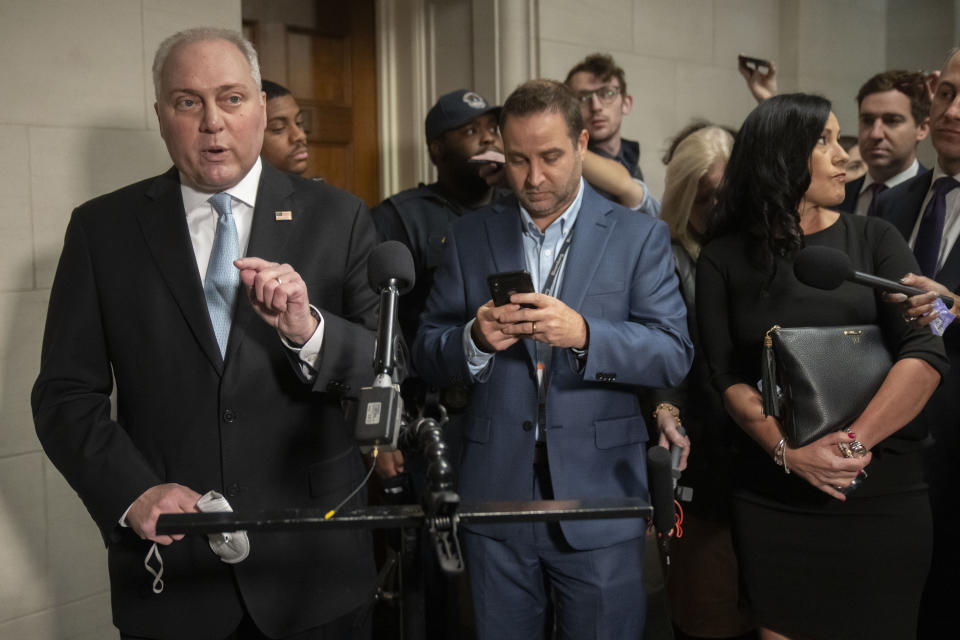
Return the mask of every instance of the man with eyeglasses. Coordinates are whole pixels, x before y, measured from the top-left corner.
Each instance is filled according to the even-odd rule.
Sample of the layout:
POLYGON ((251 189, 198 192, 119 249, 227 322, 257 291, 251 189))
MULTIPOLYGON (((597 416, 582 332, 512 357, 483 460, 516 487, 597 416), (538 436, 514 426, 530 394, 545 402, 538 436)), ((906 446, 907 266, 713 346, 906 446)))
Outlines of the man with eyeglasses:
POLYGON ((588 149, 602 156, 616 160, 624 166, 635 179, 643 180, 643 175, 639 165, 640 148, 638 142, 621 138, 621 124, 623 116, 628 115, 632 108, 632 97, 627 92, 624 72, 609 55, 597 53, 588 56, 569 71, 565 82, 576 94, 580 101, 582 115, 589 134, 588 149))

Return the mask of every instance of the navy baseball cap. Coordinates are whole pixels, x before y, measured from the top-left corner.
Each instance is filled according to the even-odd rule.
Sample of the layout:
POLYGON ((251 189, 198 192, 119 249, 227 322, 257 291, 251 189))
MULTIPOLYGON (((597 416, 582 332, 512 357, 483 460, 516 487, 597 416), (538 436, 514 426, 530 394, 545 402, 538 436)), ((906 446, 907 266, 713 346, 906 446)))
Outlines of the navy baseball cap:
POLYGON ((480 95, 470 90, 462 89, 441 96, 427 114, 425 122, 426 140, 431 141, 446 131, 457 128, 486 113, 495 112, 495 116, 499 117, 500 106, 491 105, 480 95))

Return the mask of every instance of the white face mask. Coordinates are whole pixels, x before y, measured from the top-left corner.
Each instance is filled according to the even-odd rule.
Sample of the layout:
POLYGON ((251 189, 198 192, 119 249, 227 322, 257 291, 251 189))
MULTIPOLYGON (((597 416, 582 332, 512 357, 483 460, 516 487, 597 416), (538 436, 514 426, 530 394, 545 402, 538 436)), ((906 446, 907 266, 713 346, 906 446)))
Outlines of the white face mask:
MULTIPOLYGON (((236 564, 246 559, 249 554, 250 548, 249 538, 246 531, 207 533, 210 548, 225 563, 236 564)), ((154 578, 152 586, 153 593, 160 594, 164 589, 163 575, 163 561, 156 543, 152 543, 144 561, 145 568, 154 578), (149 562, 155 555, 158 568, 154 569, 149 562)), ((212 490, 202 496, 197 503, 197 508, 202 512, 208 513, 221 512, 232 512, 232 508, 224 496, 212 490)))
MULTIPOLYGON (((250 546, 249 539, 246 531, 236 531, 234 532, 224 532, 208 534, 209 544, 214 553, 220 557, 223 562, 233 564, 241 562, 249 556, 250 546)), ((224 512, 232 512, 232 507, 224 496, 212 490, 202 496, 197 503, 198 510, 205 513, 224 512)))

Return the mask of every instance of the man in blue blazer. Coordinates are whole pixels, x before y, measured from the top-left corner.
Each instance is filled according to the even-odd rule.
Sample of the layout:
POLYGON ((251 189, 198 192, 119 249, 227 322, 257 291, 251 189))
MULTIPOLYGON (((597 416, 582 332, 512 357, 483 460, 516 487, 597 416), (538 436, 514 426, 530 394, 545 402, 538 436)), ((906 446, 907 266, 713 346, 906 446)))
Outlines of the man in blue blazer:
MULTIPOLYGON (((506 101, 501 117, 508 181, 516 195, 454 223, 414 345, 415 365, 425 378, 442 385, 463 380, 471 389, 464 427, 459 489, 465 501, 514 500, 647 496, 645 445, 647 433, 636 395, 637 387, 675 386, 687 372, 693 356, 664 224, 603 199, 580 178, 587 137, 576 97, 560 83, 533 80, 519 87, 506 101), (529 270, 536 293, 513 293, 509 303, 494 307, 487 282, 490 274, 529 270)), ((525 638, 542 632, 547 597, 545 579, 552 584, 561 632, 566 637, 641 637, 645 615, 642 574, 644 521, 636 519, 468 526, 463 538, 474 601, 478 638, 525 638)))

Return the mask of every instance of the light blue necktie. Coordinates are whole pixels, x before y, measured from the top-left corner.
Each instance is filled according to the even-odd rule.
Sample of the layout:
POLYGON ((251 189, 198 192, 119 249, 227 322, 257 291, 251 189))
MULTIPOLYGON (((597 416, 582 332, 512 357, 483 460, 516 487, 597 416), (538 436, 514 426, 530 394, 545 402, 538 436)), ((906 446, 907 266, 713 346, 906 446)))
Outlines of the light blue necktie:
POLYGON ((230 330, 232 312, 237 293, 239 281, 239 272, 232 262, 239 258, 239 243, 237 231, 232 213, 231 196, 223 192, 212 195, 209 200, 219 215, 213 245, 208 264, 204 284, 204 292, 209 313, 221 354, 224 355, 230 330))

